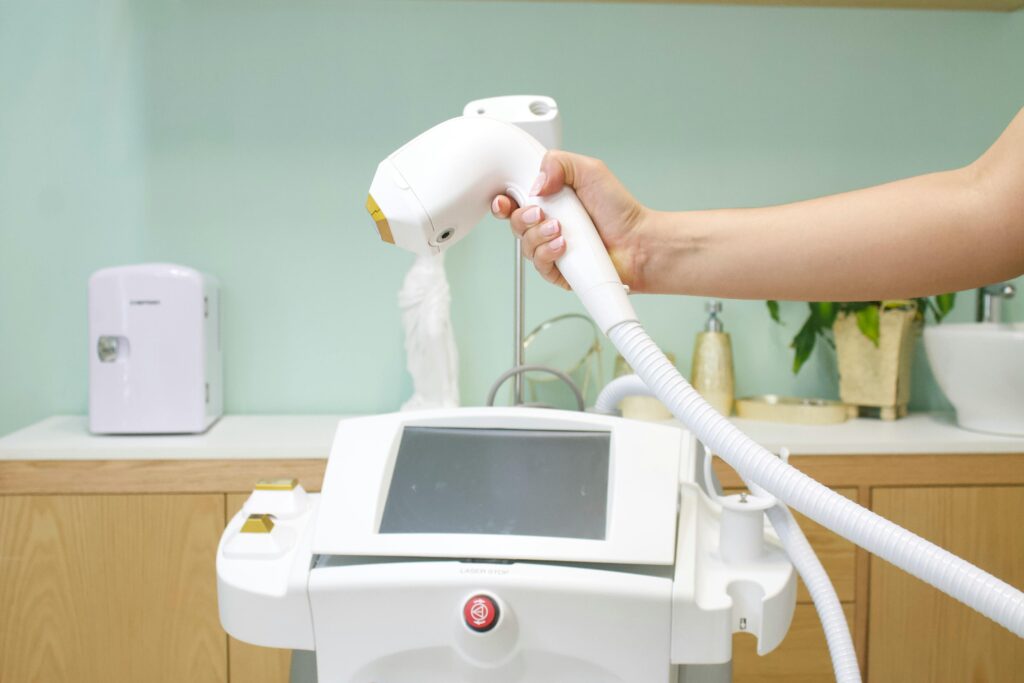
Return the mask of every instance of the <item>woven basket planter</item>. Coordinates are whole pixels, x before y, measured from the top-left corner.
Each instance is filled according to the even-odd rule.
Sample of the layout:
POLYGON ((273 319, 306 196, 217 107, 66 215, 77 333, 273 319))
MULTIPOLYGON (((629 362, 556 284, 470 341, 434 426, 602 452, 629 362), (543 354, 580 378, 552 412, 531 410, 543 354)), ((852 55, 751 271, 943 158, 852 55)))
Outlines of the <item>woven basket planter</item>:
POLYGON ((843 402, 856 407, 860 415, 877 416, 885 420, 893 420, 906 415, 910 396, 911 369, 916 341, 922 326, 917 309, 907 308, 883 309, 880 313, 880 334, 878 347, 858 329, 856 315, 840 314, 833 324, 840 382, 840 397, 843 402))

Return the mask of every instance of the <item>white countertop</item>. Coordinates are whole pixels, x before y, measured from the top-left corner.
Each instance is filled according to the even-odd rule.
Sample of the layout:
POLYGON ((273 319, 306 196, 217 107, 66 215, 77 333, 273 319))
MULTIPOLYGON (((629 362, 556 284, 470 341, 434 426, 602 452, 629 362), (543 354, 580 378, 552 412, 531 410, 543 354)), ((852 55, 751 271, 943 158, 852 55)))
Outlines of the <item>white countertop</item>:
POLYGON ((913 413, 902 419, 891 421, 860 418, 833 425, 797 425, 732 418, 732 422, 754 440, 772 451, 777 451, 785 445, 793 455, 908 454, 981 453, 1024 453, 1024 437, 1009 437, 969 431, 958 427, 952 414, 938 413, 913 413))
MULTIPOLYGON (((85 416, 55 416, 0 438, 0 460, 227 459, 298 459, 327 457, 337 424, 345 415, 227 415, 202 435, 98 436, 89 434, 85 416)), ((858 419, 835 425, 805 426, 763 422, 734 418, 733 422, 755 440, 772 451, 786 445, 794 455, 809 454, 819 455, 940 453, 1024 453, 1024 437, 1007 437, 977 433, 958 428, 949 414, 913 414, 903 419, 890 422, 866 419, 858 419)))
POLYGON ((337 424, 343 416, 331 415, 226 415, 202 435, 136 435, 100 436, 89 434, 86 416, 54 416, 0 438, 0 460, 96 460, 137 459, 286 459, 327 458, 337 424))

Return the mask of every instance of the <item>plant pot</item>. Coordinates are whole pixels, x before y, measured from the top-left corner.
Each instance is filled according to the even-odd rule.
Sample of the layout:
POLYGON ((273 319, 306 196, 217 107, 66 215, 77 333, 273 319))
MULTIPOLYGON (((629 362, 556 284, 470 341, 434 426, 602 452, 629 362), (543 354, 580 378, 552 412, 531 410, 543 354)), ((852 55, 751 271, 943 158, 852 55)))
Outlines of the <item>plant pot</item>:
POLYGON ((879 342, 878 347, 859 330, 856 315, 840 314, 833 324, 840 382, 840 397, 843 402, 856 407, 861 415, 876 415, 885 420, 893 420, 906 415, 910 397, 911 371, 916 338, 920 333, 922 325, 916 308, 884 308, 880 311, 879 326, 879 342))

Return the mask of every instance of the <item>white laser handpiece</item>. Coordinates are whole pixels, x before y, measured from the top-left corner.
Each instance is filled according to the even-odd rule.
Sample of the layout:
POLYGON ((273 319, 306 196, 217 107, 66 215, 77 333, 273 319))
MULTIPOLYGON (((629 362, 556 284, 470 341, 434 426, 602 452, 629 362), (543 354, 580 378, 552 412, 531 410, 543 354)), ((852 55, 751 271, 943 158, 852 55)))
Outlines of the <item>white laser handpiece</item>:
POLYGON ((366 203, 383 240, 417 253, 437 253, 460 240, 481 221, 496 194, 507 193, 521 205, 534 203, 560 222, 568 249, 557 265, 594 320, 646 385, 707 448, 727 462, 744 478, 829 529, 957 599, 1024 638, 1024 595, 1021 591, 921 537, 843 497, 784 462, 745 435, 710 406, 679 373, 640 325, 620 280, 588 214, 569 187, 550 197, 528 197, 526 189, 532 184, 545 150, 539 142, 513 125, 492 119, 459 117, 437 125, 400 148, 379 165, 366 203))
POLYGON ((548 197, 530 197, 527 193, 537 174, 546 150, 537 140, 514 125, 484 117, 457 117, 433 127, 393 153, 379 165, 366 202, 383 240, 419 254, 440 253, 467 235, 485 216, 495 195, 508 194, 521 205, 535 204, 560 221, 567 251, 558 262, 559 269, 603 333, 622 322, 638 320, 626 292, 590 217, 570 187, 548 197))

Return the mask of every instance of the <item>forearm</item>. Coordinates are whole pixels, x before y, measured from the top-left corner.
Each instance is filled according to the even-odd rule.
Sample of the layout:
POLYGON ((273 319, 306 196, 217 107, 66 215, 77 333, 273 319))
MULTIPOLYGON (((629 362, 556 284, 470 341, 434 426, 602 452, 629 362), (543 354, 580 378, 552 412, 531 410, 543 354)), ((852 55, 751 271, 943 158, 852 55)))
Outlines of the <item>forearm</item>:
POLYGON ((916 177, 870 188, 791 204, 764 208, 651 214, 644 250, 639 290, 735 298, 849 301, 912 297, 971 288, 1020 275, 1024 268, 1024 112, 981 159, 962 169, 916 177))

